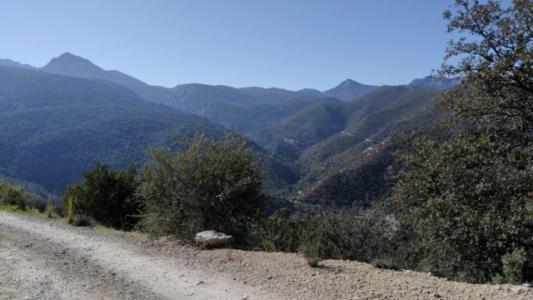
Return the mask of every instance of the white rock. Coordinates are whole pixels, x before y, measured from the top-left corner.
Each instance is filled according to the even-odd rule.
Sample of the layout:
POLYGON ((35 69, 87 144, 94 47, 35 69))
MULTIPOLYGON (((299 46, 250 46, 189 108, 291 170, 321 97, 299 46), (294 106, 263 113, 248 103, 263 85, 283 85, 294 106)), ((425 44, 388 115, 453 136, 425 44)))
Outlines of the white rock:
POLYGON ((195 241, 198 245, 206 247, 222 247, 230 245, 234 238, 230 235, 227 235, 223 233, 212 230, 208 230, 200 232, 195 235, 195 241))

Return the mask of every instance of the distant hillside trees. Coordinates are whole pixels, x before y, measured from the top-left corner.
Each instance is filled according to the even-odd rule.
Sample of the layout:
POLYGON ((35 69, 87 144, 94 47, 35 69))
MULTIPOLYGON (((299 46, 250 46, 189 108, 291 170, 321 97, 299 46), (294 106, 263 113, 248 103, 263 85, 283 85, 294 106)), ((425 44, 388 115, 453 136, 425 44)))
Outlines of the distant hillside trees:
POLYGON ((242 138, 230 135, 223 141, 208 140, 201 134, 197 134, 193 140, 180 151, 154 149, 149 152, 153 160, 146 164, 142 172, 138 194, 143 203, 142 225, 145 230, 154 234, 173 234, 181 238, 191 239, 197 232, 204 230, 216 230, 233 235, 238 242, 244 239, 248 227, 263 207, 264 198, 260 191, 263 176, 251 152, 242 138))
POLYGON ((515 0, 509 8, 503 8, 495 1, 456 0, 456 12, 445 12, 450 32, 467 33, 469 38, 450 42, 448 57, 458 59, 457 64, 445 66, 444 73, 449 76, 463 78, 458 88, 446 93, 440 105, 452 112, 449 121, 457 133, 445 143, 423 138, 413 140, 412 151, 401 156, 406 168, 401 175, 393 197, 404 209, 403 221, 412 226, 421 239, 420 249, 425 249, 425 262, 433 273, 453 278, 475 282, 496 281, 518 282, 533 278, 533 35, 533 3, 529 0, 515 0))

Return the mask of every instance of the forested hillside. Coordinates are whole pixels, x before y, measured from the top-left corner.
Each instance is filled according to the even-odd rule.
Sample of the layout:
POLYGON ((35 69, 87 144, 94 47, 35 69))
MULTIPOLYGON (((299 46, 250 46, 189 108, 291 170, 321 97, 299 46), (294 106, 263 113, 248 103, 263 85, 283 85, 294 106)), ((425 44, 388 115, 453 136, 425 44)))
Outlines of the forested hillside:
POLYGON ((114 166, 123 166, 133 161, 141 162, 144 157, 144 148, 154 145, 167 145, 175 138, 193 134, 199 124, 210 134, 222 134, 222 129, 214 127, 197 117, 186 115, 174 109, 144 101, 131 91, 111 83, 86 80, 9 67, 0 67, 0 166, 7 175, 34 182, 45 187, 50 191, 61 191, 65 185, 80 177, 82 172, 96 161, 105 161, 114 166))
POLYGON ((348 102, 318 103, 284 119, 270 129, 264 131, 260 141, 277 154, 295 159, 302 167, 304 176, 296 187, 300 191, 296 197, 300 201, 333 205, 350 206, 352 202, 359 202, 358 194, 368 198, 367 203, 377 199, 381 192, 376 193, 376 187, 367 181, 383 181, 392 150, 386 150, 394 148, 400 133, 411 130, 422 130, 434 124, 440 117, 435 105, 440 94, 439 90, 406 86, 397 87, 381 87, 360 97, 348 102), (339 179, 349 184, 339 190, 339 179), (340 190, 359 190, 347 198, 348 193, 340 190), (368 179, 363 181, 358 180, 362 171, 368 179), (366 171, 357 169, 368 164, 366 171), (310 200, 312 199, 325 198, 322 200, 310 200))

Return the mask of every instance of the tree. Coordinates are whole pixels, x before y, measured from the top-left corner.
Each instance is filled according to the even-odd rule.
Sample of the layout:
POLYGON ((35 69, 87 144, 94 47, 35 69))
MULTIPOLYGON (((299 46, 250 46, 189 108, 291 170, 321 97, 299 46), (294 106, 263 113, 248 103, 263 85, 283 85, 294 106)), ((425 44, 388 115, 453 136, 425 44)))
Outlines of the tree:
POLYGON ((483 282, 516 271, 529 280, 533 275, 533 43, 532 37, 533 19, 533 2, 529 0, 514 0, 511 6, 504 8, 497 1, 456 0, 455 10, 445 12, 444 16, 449 22, 448 31, 464 34, 463 38, 450 42, 447 52, 447 59, 455 59, 456 63, 445 64, 442 71, 444 75, 461 78, 461 85, 444 95, 440 105, 450 113, 447 123, 452 129, 452 138, 442 142, 420 137, 413 140, 410 151, 399 156, 404 166, 392 197, 402 206, 403 222, 413 226, 422 239, 421 244, 426 253, 426 263, 431 271, 444 276, 476 282, 483 282), (514 271, 504 270, 505 258, 521 249, 526 253, 522 265, 514 264, 514 271))
POLYGON ((161 149, 153 149, 149 151, 153 161, 147 163, 143 170, 138 194, 144 205, 142 223, 146 230, 155 234, 173 234, 181 238, 191 239, 196 232, 204 230, 216 230, 233 235, 238 242, 242 242, 248 227, 263 206, 264 198, 260 191, 262 175, 252 154, 243 139, 229 134, 224 141, 208 141, 202 134, 198 134, 182 151, 173 151, 161 149))
POLYGON ((136 175, 136 166, 130 165, 127 169, 121 170, 112 170, 106 165, 98 162, 95 166, 85 173, 82 183, 69 185, 63 195, 64 205, 70 218, 76 215, 84 215, 92 218, 103 225, 121 229, 132 229, 137 221, 136 217, 139 212, 139 205, 134 197, 137 186, 136 175))

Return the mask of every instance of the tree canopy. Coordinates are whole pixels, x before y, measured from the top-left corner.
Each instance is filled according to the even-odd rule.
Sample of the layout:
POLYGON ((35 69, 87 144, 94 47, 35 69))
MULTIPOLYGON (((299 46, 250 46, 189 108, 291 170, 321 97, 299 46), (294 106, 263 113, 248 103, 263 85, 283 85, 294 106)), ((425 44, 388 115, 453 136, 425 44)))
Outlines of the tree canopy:
POLYGON ((452 137, 443 142, 421 137, 413 139, 411 151, 400 156, 405 167, 392 197, 403 207, 403 221, 413 226, 421 238, 427 259, 426 264, 431 271, 444 276, 476 282, 500 279, 511 282, 516 280, 533 276, 533 42, 532 38, 533 18, 533 2, 529 0, 516 0, 507 8, 494 1, 456 0, 454 10, 445 12, 444 17, 449 21, 448 30, 463 35, 460 39, 451 41, 447 50, 447 61, 442 70, 443 75, 457 77, 462 81, 458 87, 444 94, 440 105, 450 113, 446 123, 452 128, 452 137), (509 270, 510 261, 521 263, 514 264, 513 271, 509 270), (508 259, 518 255, 520 259, 508 259))

